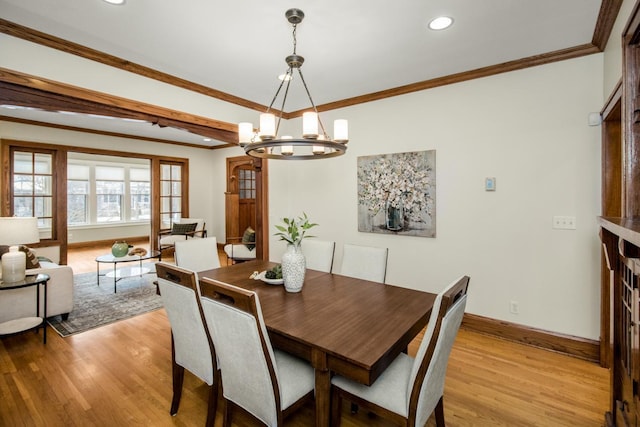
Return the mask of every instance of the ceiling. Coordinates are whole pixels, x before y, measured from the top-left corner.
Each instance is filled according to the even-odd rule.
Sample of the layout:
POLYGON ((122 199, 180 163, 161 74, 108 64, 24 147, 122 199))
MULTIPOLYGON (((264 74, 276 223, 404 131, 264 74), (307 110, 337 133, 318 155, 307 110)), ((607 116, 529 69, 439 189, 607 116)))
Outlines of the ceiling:
MULTIPOLYGON (((302 9, 306 16, 297 29, 297 53, 305 57, 303 72, 315 104, 323 105, 535 56, 591 44, 595 37, 602 0, 429 0, 368 0, 299 0, 295 2, 279 0, 236 0, 232 1, 192 0, 186 2, 150 0, 128 0, 121 6, 110 5, 102 0, 0 0, 3 19, 128 61, 266 107, 271 101, 279 83, 277 76, 286 70, 284 58, 292 52, 292 28, 283 15, 291 7, 302 9), (427 29, 428 20, 441 15, 451 16, 455 22, 448 30, 434 31, 427 29)), ((149 137, 208 146, 219 144, 203 141, 201 136, 173 129, 117 120, 72 116, 29 110, 12 110, 1 108, 0 115, 149 137)), ((310 107, 303 89, 294 80, 285 108, 289 112, 310 107)), ((614 0, 605 0, 605 4, 620 4, 614 0)))

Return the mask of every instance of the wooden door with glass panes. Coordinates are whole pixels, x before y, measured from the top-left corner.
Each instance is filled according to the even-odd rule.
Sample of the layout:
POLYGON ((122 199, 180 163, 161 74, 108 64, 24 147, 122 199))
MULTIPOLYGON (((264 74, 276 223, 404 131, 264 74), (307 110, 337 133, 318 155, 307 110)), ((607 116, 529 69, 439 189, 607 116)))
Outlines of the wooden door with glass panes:
POLYGON ((255 163, 260 160, 246 156, 227 158, 227 190, 225 194, 225 233, 227 242, 237 242, 242 236, 246 228, 250 227, 256 231, 256 253, 259 258, 263 250, 260 237, 261 219, 259 210, 260 188, 259 184, 261 168, 255 163))
MULTIPOLYGON (((152 177, 152 197, 153 203, 152 228, 151 232, 153 236, 157 237, 160 231, 168 230, 172 228, 173 223, 183 217, 189 217, 188 176, 188 161, 160 159, 152 159, 151 163, 152 177), (154 185, 157 181, 158 185, 154 185)), ((152 245, 155 250, 159 248, 158 238, 151 238, 152 245)))
POLYGON ((160 229, 170 229, 175 221, 180 219, 183 215, 183 193, 182 189, 183 173, 181 164, 162 163, 160 167, 160 225, 160 229))

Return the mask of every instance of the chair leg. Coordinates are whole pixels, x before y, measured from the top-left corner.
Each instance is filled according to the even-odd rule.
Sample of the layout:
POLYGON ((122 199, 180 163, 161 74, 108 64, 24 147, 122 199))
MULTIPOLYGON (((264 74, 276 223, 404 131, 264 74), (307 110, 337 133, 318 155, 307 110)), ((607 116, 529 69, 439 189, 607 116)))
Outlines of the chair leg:
POLYGON ((439 427, 445 427, 444 415, 443 402, 443 396, 441 396, 434 410, 436 419, 436 426, 439 427))
POLYGON ((223 427, 231 427, 232 409, 232 402, 231 402, 224 398, 223 402, 224 406, 223 419, 223 427))
POLYGON ((181 394, 183 385, 184 375, 184 367, 178 365, 172 360, 173 382, 173 397, 170 412, 171 415, 175 415, 177 414, 181 398, 181 394))
POLYGON ((214 371, 213 383, 210 387, 209 394, 208 411, 206 423, 206 427, 213 427, 215 423, 215 419, 217 410, 218 397, 221 387, 221 382, 220 371, 218 370, 214 371))
POLYGON ((354 415, 358 413, 359 408, 357 404, 353 403, 351 403, 350 410, 351 414, 354 415))

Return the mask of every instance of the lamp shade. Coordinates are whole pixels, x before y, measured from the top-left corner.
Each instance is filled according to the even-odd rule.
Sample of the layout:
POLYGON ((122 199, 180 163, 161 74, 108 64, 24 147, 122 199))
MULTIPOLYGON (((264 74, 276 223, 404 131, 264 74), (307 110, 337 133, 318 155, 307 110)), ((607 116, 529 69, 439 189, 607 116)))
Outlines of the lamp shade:
POLYGON ((22 281, 25 277, 25 269, 26 257, 24 252, 19 251, 17 245, 22 244, 29 244, 39 242, 39 235, 36 217, 0 217, 0 244, 9 245, 10 247, 9 251, 3 255, 1 260, 2 270, 2 280, 9 283, 22 281))
POLYGON ((37 217, 0 217, 0 244, 12 246, 13 245, 38 243, 40 240, 37 221, 37 217))

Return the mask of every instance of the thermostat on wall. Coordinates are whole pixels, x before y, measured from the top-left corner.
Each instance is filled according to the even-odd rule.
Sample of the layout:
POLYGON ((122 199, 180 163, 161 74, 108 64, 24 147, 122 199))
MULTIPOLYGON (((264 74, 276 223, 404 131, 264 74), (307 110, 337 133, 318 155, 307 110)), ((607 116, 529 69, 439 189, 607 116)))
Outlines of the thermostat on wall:
POLYGON ((485 178, 485 190, 488 191, 495 191, 496 187, 496 178, 494 177, 489 177, 485 178))

